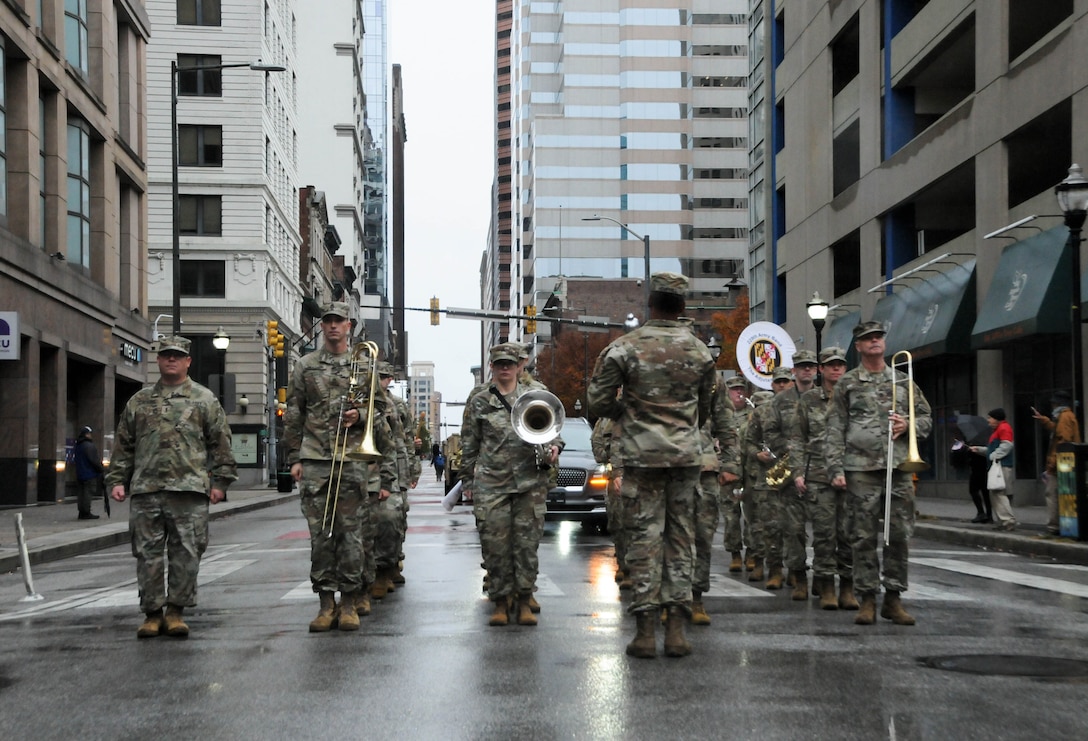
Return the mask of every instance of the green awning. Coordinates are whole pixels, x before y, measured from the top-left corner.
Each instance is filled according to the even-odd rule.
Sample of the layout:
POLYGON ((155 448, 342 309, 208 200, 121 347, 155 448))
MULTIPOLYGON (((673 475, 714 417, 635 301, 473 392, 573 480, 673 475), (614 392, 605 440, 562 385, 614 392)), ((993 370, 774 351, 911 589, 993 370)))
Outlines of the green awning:
POLYGON ((1067 245, 1069 230, 1063 225, 1009 245, 1003 251, 986 296, 972 330, 971 343, 973 349, 991 348, 1016 339, 1036 334, 1062 334, 1070 331, 1071 258, 1067 245))
POLYGON ((909 287, 899 294, 905 306, 905 312, 894 327, 894 348, 888 343, 889 351, 910 350, 914 361, 944 354, 966 354, 970 352, 970 334, 975 318, 976 294, 975 259, 970 260, 909 287))
POLYGON ((823 333, 821 344, 823 348, 835 346, 844 348, 848 352, 853 349, 853 328, 861 321, 860 311, 857 311, 835 317, 827 330, 823 333))
POLYGON ((880 322, 884 325, 886 333, 886 351, 889 355, 906 348, 902 346, 903 337, 906 331, 903 320, 906 314, 907 304, 898 294, 887 294, 879 299, 873 311, 872 321, 880 322))

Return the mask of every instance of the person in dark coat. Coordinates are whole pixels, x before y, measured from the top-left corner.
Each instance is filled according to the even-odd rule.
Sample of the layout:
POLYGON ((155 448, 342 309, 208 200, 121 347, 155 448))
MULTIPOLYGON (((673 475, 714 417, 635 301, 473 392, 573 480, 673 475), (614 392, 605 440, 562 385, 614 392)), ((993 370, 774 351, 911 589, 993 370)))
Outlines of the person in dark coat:
POLYGON ((83 520, 100 519, 92 511, 92 502, 100 495, 102 478, 105 470, 101 457, 92 439, 92 427, 84 426, 80 431, 74 449, 74 459, 76 467, 78 492, 77 499, 78 519, 83 520))

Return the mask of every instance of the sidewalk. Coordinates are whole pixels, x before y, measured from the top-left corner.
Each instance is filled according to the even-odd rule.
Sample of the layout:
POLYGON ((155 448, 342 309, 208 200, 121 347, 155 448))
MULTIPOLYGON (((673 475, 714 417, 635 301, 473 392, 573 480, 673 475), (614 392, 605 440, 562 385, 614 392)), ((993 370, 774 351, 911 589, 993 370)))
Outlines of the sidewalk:
MULTIPOLYGON (((128 502, 111 502, 112 518, 107 518, 103 512, 101 499, 94 503, 94 513, 102 515, 100 520, 78 520, 75 500, 64 503, 0 510, 0 574, 16 570, 20 563, 14 528, 15 513, 21 513, 31 564, 62 559, 104 548, 128 543, 128 502)), ((976 512, 966 495, 963 500, 936 498, 919 498, 917 502, 918 516, 915 531, 916 537, 962 546, 975 547, 1027 556, 1051 558, 1064 562, 1088 565, 1088 543, 1048 535, 1045 528, 1046 514, 1045 507, 1014 507, 1014 514, 1021 525, 1013 532, 996 531, 992 525, 970 523, 976 512)), ((297 492, 281 493, 267 489, 230 490, 227 502, 211 506, 211 518, 216 519, 236 513, 269 507, 297 499, 297 492)))
MULTIPOLYGON (((55 504, 0 509, 0 573, 8 573, 20 567, 20 560, 14 522, 16 513, 21 515, 31 565, 65 558, 128 543, 129 500, 120 503, 111 501, 111 517, 105 516, 102 499, 96 499, 93 505, 93 513, 101 516, 98 520, 78 520, 75 498, 55 504)), ((213 520, 237 513, 274 506, 283 502, 298 500, 297 489, 290 493, 281 493, 272 488, 229 490, 227 502, 211 505, 210 516, 213 520)))

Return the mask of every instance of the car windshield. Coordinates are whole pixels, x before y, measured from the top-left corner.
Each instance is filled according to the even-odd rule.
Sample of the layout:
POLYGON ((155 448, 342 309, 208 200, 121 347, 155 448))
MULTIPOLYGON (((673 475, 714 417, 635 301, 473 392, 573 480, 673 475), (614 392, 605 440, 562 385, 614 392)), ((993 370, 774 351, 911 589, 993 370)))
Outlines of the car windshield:
POLYGON ((572 451, 576 450, 581 451, 592 451, 591 440, 591 428, 586 422, 581 419, 567 420, 560 433, 565 445, 565 450, 572 451))

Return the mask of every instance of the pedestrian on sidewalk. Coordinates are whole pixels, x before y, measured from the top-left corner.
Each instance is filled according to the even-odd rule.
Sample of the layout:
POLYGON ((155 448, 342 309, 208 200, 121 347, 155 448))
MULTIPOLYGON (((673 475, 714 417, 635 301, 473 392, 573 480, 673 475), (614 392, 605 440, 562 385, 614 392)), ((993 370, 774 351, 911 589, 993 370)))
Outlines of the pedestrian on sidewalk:
POLYGON ((1072 397, 1067 391, 1059 390, 1054 393, 1050 400, 1052 408, 1050 417, 1045 416, 1032 407, 1033 417, 1042 424, 1045 429, 1052 433, 1046 460, 1045 481, 1045 494, 1047 509, 1047 532, 1053 535, 1059 534, 1059 520, 1057 494, 1057 476, 1056 465, 1058 444, 1066 442, 1081 443, 1081 435, 1078 421, 1072 409, 1072 397))
POLYGON ((120 502, 130 495, 130 529, 133 553, 136 558, 140 606, 146 617, 136 633, 142 639, 165 633, 175 637, 188 637, 189 629, 182 617, 183 608, 196 605, 197 580, 201 557, 208 544, 209 503, 221 502, 229 485, 238 478, 231 443, 231 432, 223 409, 213 392, 189 379, 191 340, 173 335, 160 340, 157 362, 160 378, 154 385, 140 390, 128 401, 117 426, 116 447, 106 482, 113 499, 120 502))
POLYGON ((1017 523, 1012 513, 1009 499, 1007 492, 1012 483, 1015 460, 1013 433, 1011 426, 1007 421, 1004 408, 994 408, 987 413, 987 421, 993 431, 987 447, 973 446, 971 451, 983 457, 988 469, 996 462, 1000 467, 1004 484, 1003 488, 997 489, 986 486, 992 502, 993 512, 998 521, 996 529, 1006 531, 1015 530, 1017 523))
POLYGON ((99 494, 105 469, 100 455, 92 439, 92 428, 88 426, 83 426, 80 431, 74 449, 74 461, 76 466, 78 490, 77 499, 78 519, 83 520, 100 519, 92 511, 92 503, 99 494))

